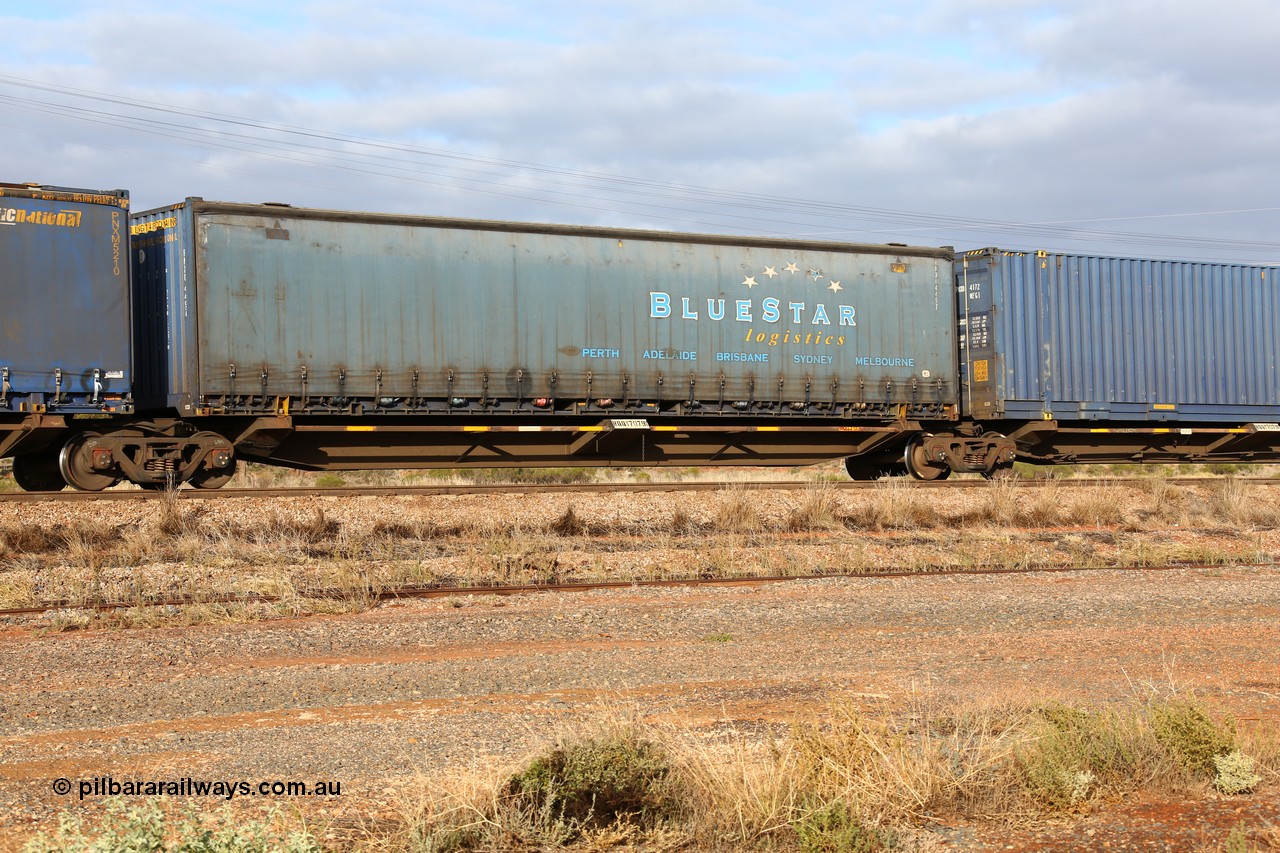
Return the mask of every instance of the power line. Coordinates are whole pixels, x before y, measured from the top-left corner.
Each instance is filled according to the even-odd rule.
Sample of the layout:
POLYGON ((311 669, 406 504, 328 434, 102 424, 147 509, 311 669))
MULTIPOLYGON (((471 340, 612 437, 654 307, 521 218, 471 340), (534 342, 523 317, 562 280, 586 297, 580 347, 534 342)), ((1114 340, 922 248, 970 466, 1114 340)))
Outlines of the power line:
POLYGON ((938 239, 956 241, 957 234, 1000 235, 1001 240, 1063 241, 1113 245, 1145 244, 1187 251, 1280 252, 1278 242, 1106 230, 1079 226, 1098 223, 1276 211, 1270 208, 1038 222, 1016 222, 835 203, 652 180, 364 138, 173 106, 3 75, 0 84, 37 93, 42 97, 0 96, 0 101, 20 110, 177 141, 207 149, 235 152, 249 157, 468 192, 609 213, 624 213, 703 227, 723 227, 726 221, 741 229, 787 236, 879 235, 904 233, 943 234, 938 239))

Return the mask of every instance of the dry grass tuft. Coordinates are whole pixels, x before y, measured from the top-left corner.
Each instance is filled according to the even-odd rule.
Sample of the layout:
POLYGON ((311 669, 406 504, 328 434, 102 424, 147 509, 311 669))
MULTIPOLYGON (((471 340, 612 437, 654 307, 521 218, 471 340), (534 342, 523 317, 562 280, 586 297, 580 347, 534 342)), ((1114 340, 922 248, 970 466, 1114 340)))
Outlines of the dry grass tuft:
POLYGON ((1208 510, 1210 515, 1237 527, 1262 527, 1273 528, 1280 524, 1280 513, 1274 507, 1259 500, 1260 494, 1232 475, 1215 484, 1210 496, 1208 510))
MULTIPOLYGON (((1028 490, 1000 481, 965 491, 921 490, 894 479, 862 492, 841 492, 819 482, 791 496, 739 487, 662 504, 637 501, 637 512, 602 509, 596 502, 554 502, 549 513, 540 500, 511 512, 458 511, 443 499, 370 515, 327 504, 280 502, 253 515, 234 511, 233 505, 169 497, 133 508, 131 523, 0 523, 0 601, 13 608, 45 601, 68 601, 83 605, 190 597, 197 600, 283 588, 299 599, 325 589, 347 592, 338 606, 372 606, 377 591, 415 583, 477 584, 763 575, 864 573, 882 568, 925 572, 958 567, 1004 568, 1267 562, 1275 549, 1266 527, 1278 503, 1268 490, 1229 481, 1178 488, 1154 477, 1137 489, 1112 485, 1073 487, 1066 481, 1028 490), (1160 521, 1179 527, 1177 537, 1160 531, 1160 521), (1052 529, 1084 525, 1088 531, 1052 529)), ((246 615, 279 613, 244 609, 246 615)))
POLYGON ((692 518, 683 507, 677 507, 672 514, 668 526, 670 533, 677 535, 684 535, 693 532, 697 526, 692 518))
POLYGON ((799 503, 792 508, 784 524, 786 530, 797 532, 803 532, 840 529, 843 525, 840 514, 841 504, 838 493, 828 485, 818 484, 805 490, 799 503))
POLYGON ((424 780, 401 810, 401 824, 371 841, 374 850, 606 849, 628 844, 644 849, 678 849, 686 846, 690 838, 680 825, 687 814, 688 791, 665 738, 639 724, 608 713, 577 733, 562 733, 555 741, 514 768, 490 769, 445 780, 424 780))
POLYGON ((633 849, 717 849, 888 850, 939 820, 1023 821, 1084 810, 1097 800, 1145 793, 1186 796, 1274 777, 1280 751, 1274 740, 1217 737, 1234 728, 1228 718, 1191 697, 1173 696, 1115 707, 1075 707, 1052 702, 951 705, 917 697, 907 708, 862 707, 856 698, 836 700, 825 713, 795 723, 783 734, 719 736, 713 740, 608 720, 579 735, 565 735, 515 768, 422 786, 420 799, 403 809, 404 820, 374 846, 385 850, 598 849, 601 844, 631 844, 633 849), (1178 760, 1189 750, 1216 758, 1211 768, 1178 760), (1224 784, 1214 780, 1225 766, 1234 776, 1224 784))
POLYGON ((845 524, 852 528, 879 531, 894 529, 907 530, 937 526, 940 520, 937 509, 931 505, 929 496, 919 491, 910 488, 904 480, 891 479, 877 483, 875 488, 864 496, 859 495, 857 502, 844 518, 845 524))
POLYGON ((732 488, 720 492, 717 498, 713 526, 716 531, 743 534, 755 533, 764 529, 765 525, 758 509, 758 499, 751 491, 739 488, 732 488))
POLYGON ((1100 527, 1119 526, 1125 523, 1125 507, 1120 488, 1114 484, 1106 483, 1084 491, 1067 501, 1063 509, 1062 517, 1064 522, 1077 525, 1100 527))
POLYGON ((590 532, 589 526, 578 517, 571 502, 559 517, 549 525, 549 531, 557 535, 565 537, 585 535, 590 532))

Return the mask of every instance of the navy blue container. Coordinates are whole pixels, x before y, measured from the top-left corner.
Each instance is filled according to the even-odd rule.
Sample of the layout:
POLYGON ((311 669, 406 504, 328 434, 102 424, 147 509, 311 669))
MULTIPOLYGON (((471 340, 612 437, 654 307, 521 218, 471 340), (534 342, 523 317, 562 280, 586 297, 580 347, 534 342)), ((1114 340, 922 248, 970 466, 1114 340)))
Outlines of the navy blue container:
POLYGON ((977 420, 1019 419, 1231 423, 1280 421, 1280 268, 1228 264, 982 250, 965 253, 956 263, 965 410, 977 420))
POLYGON ((29 185, 0 184, 0 355, 0 412, 28 413, 131 412, 131 313, 129 259, 128 193, 122 190, 98 191, 29 185))
POLYGON ((572 399, 617 412, 641 401, 660 412, 678 403, 685 415, 758 411, 765 404, 784 414, 955 418, 957 409, 955 307, 950 250, 794 241, 306 210, 272 205, 236 205, 189 199, 184 204, 134 215, 135 276, 142 303, 138 322, 147 342, 138 376, 149 402, 174 406, 183 414, 278 409, 288 404, 292 415, 358 404, 367 412, 458 410, 513 413, 572 399))

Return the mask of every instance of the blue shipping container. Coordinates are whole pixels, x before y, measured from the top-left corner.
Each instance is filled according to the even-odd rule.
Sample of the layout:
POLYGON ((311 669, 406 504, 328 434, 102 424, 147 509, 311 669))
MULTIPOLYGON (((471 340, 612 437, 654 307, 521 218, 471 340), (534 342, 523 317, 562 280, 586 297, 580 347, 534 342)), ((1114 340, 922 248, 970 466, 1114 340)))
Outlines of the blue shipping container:
POLYGON ((1199 262, 1013 252, 985 249, 963 254, 956 265, 965 409, 975 419, 1119 420, 1221 423, 1280 422, 1280 268, 1199 262))
POLYGON ((132 385, 127 193, 0 183, 0 336, 0 412, 129 412, 132 385))
POLYGON ((361 400, 379 410, 417 409, 427 401, 460 401, 497 411, 519 410, 514 401, 541 399, 696 402, 690 409, 732 411, 733 402, 767 401, 790 413, 817 411, 873 417, 955 417, 957 399, 951 254, 948 250, 743 238, 304 210, 272 205, 234 205, 189 199, 183 204, 134 216, 135 270, 150 363, 138 368, 149 397, 185 412, 242 410, 252 402, 291 397, 294 415, 310 403, 361 400))

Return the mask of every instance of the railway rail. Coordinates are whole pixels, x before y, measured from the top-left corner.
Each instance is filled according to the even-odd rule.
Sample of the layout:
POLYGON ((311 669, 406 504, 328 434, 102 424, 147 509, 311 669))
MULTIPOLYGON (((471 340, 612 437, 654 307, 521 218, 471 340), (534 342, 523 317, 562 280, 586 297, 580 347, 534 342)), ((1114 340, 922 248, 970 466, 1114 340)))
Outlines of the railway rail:
MULTIPOLYGON (((181 489, 170 491, 127 488, 97 492, 0 492, 0 503, 165 500, 211 500, 247 498, 330 497, 378 497, 546 493, 637 493, 741 490, 780 491, 801 491, 818 487, 849 491, 883 488, 890 482, 899 487, 915 489, 970 489, 988 487, 991 481, 980 479, 922 481, 905 479, 889 481, 806 482, 800 481, 710 481, 631 483, 582 483, 560 484, 532 483, 415 486, 373 486, 197 489, 181 489)), ((1149 482, 1151 477, 1129 478, 1009 479, 1000 482, 1019 488, 1037 488, 1051 484, 1084 487, 1149 482)), ((1220 477, 1165 478, 1169 484, 1191 486, 1223 481, 1220 477)), ((1280 485, 1280 478, 1238 478, 1237 482, 1248 485, 1280 485)))
MULTIPOLYGON (((1186 563, 1139 566, 1078 566, 1013 568, 1001 567, 973 567, 930 570, 888 570, 858 573, 831 573, 759 576, 700 577, 507 585, 493 584, 458 586, 443 584, 357 589, 320 589, 300 592, 295 598, 336 600, 363 599, 373 604, 396 600, 485 595, 506 596, 539 593, 563 593, 601 590, 684 587, 738 587, 810 580, 912 578, 959 576, 1086 573, 1107 571, 1151 573, 1187 569, 1221 570, 1225 564, 1186 563)), ((128 601, 86 602, 62 601, 44 602, 24 607, 0 609, 0 618, 40 614, 60 610, 108 611, 142 607, 178 607, 204 605, 275 603, 286 600, 283 595, 241 595, 152 598, 143 597, 128 601)), ((1276 562, 1229 563, 1232 568, 1280 568, 1276 562)))

